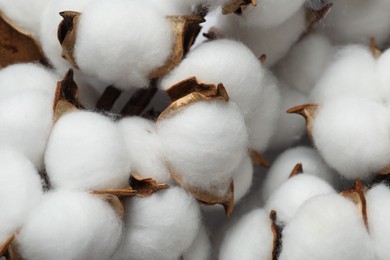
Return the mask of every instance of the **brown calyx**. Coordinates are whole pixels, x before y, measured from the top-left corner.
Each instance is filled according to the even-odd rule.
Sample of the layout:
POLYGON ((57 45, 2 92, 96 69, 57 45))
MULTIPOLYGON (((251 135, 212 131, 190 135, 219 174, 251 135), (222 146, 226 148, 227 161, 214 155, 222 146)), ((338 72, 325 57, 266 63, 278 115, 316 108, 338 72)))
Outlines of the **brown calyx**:
POLYGON ((303 32, 303 36, 306 35, 312 31, 315 25, 321 21, 329 12, 334 4, 330 3, 326 5, 321 9, 319 10, 314 10, 307 8, 306 11, 306 21, 307 27, 304 33, 303 32))
POLYGON ((250 150, 250 155, 253 165, 257 166, 261 166, 268 169, 271 166, 269 162, 265 160, 261 154, 254 150, 250 150))
POLYGON ((372 54, 375 59, 377 59, 382 55, 382 51, 378 49, 375 38, 373 37, 371 37, 370 40, 370 49, 372 54))
POLYGON ((295 165, 289 176, 289 178, 291 178, 298 175, 303 173, 303 170, 302 163, 299 163, 295 165))
POLYGON ((76 37, 79 20, 81 13, 73 11, 64 11, 59 13, 63 18, 58 27, 57 36, 62 48, 61 56, 69 62, 73 66, 76 68, 79 68, 76 62, 74 55, 74 48, 76 41, 76 37))
POLYGON ((257 0, 235 0, 224 6, 223 6, 222 10, 222 14, 226 15, 227 14, 234 13, 238 15, 241 15, 244 7, 248 6, 249 5, 256 6, 257 4, 257 0))
POLYGON ((312 140, 312 134, 313 124, 316 116, 318 112, 318 109, 319 105, 311 103, 307 104, 305 104, 294 107, 288 110, 287 113, 298 114, 304 117, 306 121, 306 126, 308 135, 312 140))
POLYGON ((283 226, 279 224, 278 225, 277 217, 277 213, 275 210, 271 210, 269 217, 271 221, 271 229, 274 237, 273 241, 272 260, 277 260, 279 257, 282 247, 282 236, 283 226))

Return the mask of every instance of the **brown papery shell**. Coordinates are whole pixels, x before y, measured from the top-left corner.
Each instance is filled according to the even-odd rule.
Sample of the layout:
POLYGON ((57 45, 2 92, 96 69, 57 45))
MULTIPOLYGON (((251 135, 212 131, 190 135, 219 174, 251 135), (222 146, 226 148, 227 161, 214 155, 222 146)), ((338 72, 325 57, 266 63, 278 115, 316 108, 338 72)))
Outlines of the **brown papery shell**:
POLYGON ((57 36, 62 48, 61 56, 69 62, 73 66, 76 68, 79 68, 76 62, 74 55, 74 46, 75 46, 77 30, 79 22, 79 18, 81 14, 80 12, 70 11, 64 11, 60 13, 63 18, 58 27, 57 36))
POLYGON ((224 14, 224 15, 232 13, 241 14, 242 12, 241 8, 248 5, 256 6, 257 4, 257 0, 236 0, 232 1, 228 4, 222 7, 222 14, 224 14))
POLYGON ((312 136, 313 124, 316 116, 318 112, 319 105, 312 103, 309 104, 299 105, 288 110, 287 113, 298 114, 304 117, 306 121, 306 125, 308 136, 313 140, 312 136))
POLYGON ((298 175, 303 173, 303 170, 302 163, 297 163, 299 164, 296 164, 289 176, 289 178, 291 178, 298 175))

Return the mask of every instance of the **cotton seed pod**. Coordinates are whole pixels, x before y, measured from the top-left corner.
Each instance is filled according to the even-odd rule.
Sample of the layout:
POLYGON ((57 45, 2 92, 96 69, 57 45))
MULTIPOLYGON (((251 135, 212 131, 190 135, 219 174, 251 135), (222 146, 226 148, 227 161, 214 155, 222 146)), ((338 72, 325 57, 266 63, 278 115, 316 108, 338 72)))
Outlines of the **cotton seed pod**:
POLYGON ((132 170, 136 172, 140 176, 144 178, 152 178, 160 183, 173 183, 168 170, 165 164, 161 143, 156 131, 156 127, 154 122, 138 117, 128 117, 122 119, 118 124, 124 138, 128 156, 128 161, 132 162, 132 170))
POLYGON ((308 200, 298 211, 292 220, 285 227, 283 231, 283 242, 282 251, 279 258, 281 260, 304 260, 308 259, 329 260, 329 259, 342 260, 348 259, 367 260, 375 259, 371 241, 368 234, 361 215, 357 208, 352 202, 341 196, 334 194, 329 195, 321 195, 308 200))
POLYGON ((278 219, 286 224, 290 222, 302 204, 303 205, 309 199, 318 195, 335 193, 335 190, 326 182, 322 180, 315 176, 314 176, 304 173, 290 178, 276 189, 274 193, 270 196, 266 203, 264 207, 266 211, 276 210, 278 214, 278 219))
POLYGON ((160 259, 164 260, 179 258, 189 248, 197 235, 200 227, 200 212, 198 204, 192 196, 179 187, 174 187, 145 198, 133 198, 126 200, 126 215, 124 236, 120 247, 113 259, 160 259))
POLYGON ((264 259, 271 259, 274 237, 271 227, 272 224, 268 213, 262 209, 256 209, 243 216, 240 220, 230 227, 225 236, 222 243, 219 254, 219 259, 229 260, 230 259, 245 259, 249 260, 264 259))
POLYGON ((61 188, 85 190, 100 189, 110 189, 126 187, 130 176, 130 163, 125 146, 124 140, 118 127, 111 119, 97 113, 81 111, 76 111, 64 115, 58 120, 54 126, 49 139, 45 155, 46 170, 52 185, 56 188, 61 188))
POLYGON ((230 40, 215 40, 200 45, 189 53, 189 55, 169 74, 165 77, 161 83, 161 87, 169 92, 169 89, 177 83, 193 76, 195 76, 199 82, 215 84, 223 83, 229 95, 231 101, 235 102, 239 107, 244 116, 249 116, 256 107, 261 98, 263 89, 262 82, 264 75, 264 70, 261 65, 256 56, 242 43, 230 40))
POLYGON ((108 203, 96 196, 87 193, 61 190, 48 193, 42 202, 37 206, 23 226, 16 238, 17 249, 24 258, 44 260, 55 259, 109 259, 113 254, 117 248, 120 242, 122 231, 122 223, 118 216, 108 203))
POLYGON ((211 243, 206 229, 204 225, 202 225, 199 230, 198 234, 191 245, 186 251, 183 255, 184 260, 206 260, 211 259, 211 243))
POLYGON ((0 150, 0 162, 2 166, 2 170, 0 172, 0 208, 2 209, 0 212, 0 245, 10 236, 16 233, 35 206, 41 201, 43 194, 41 183, 38 173, 35 167, 26 157, 19 153, 14 151, 7 147, 2 147, 0 150))

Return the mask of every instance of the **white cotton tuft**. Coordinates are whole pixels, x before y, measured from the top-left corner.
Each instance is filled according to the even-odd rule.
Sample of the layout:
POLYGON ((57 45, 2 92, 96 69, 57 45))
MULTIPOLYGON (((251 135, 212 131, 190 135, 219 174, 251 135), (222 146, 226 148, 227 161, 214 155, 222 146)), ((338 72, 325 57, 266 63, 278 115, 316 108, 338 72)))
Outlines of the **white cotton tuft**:
POLYGON ((253 174, 254 168, 253 170, 253 165, 252 160, 249 154, 247 154, 234 172, 233 174, 234 190, 234 200, 235 204, 239 202, 249 191, 252 184, 253 174))
POLYGON ((334 54, 335 60, 331 63, 317 83, 311 94, 314 102, 318 103, 322 103, 330 99, 343 96, 354 97, 360 97, 373 100, 380 100, 377 87, 378 83, 376 72, 376 61, 368 47, 359 45, 349 45, 351 46, 344 47, 334 54))
POLYGON ((24 258, 35 260, 70 259, 99 259, 104 260, 110 258, 117 248, 120 242, 122 231, 122 223, 119 217, 112 207, 106 202, 98 197, 87 193, 67 191, 57 191, 48 193, 42 202, 37 206, 23 226, 19 234, 16 239, 18 250, 24 258))
POLYGON ((367 213, 369 229, 369 232, 372 239, 376 254, 377 260, 383 260, 390 259, 390 252, 388 248, 388 244, 390 231, 390 226, 389 222, 390 214, 390 191, 388 186, 383 184, 376 186, 367 191, 366 195, 367 207, 367 213))
POLYGON ((199 230, 198 234, 191 245, 183 255, 184 260, 206 260, 211 259, 211 243, 206 229, 204 225, 202 225, 199 230))
POLYGON ((314 121, 312 133, 314 144, 318 148, 319 152, 327 163, 345 177, 349 179, 362 178, 368 178, 370 174, 381 170, 389 164, 390 160, 390 127, 388 118, 388 110, 381 104, 366 99, 350 98, 340 98, 326 102, 320 107, 314 121))
POLYGON ((0 101, 0 120, 2 123, 0 127, 0 142, 2 146, 8 146, 16 150, 24 155, 33 162, 36 167, 40 170, 43 168, 43 157, 48 137, 52 126, 53 114, 53 97, 46 94, 30 90, 5 98, 0 101))
POLYGON ((164 65, 169 58, 174 44, 173 34, 171 30, 171 23, 151 5, 144 2, 139 2, 123 0, 114 0, 109 2, 103 1, 94 2, 88 6, 80 16, 74 52, 76 62, 82 71, 87 74, 92 75, 103 81, 122 89, 128 89, 134 87, 147 87, 149 80, 149 74, 160 67, 164 65))
POLYGON ((390 66, 390 49, 389 49, 385 51, 384 51, 381 56, 377 59, 376 68, 376 72, 377 72, 376 76, 379 82, 378 82, 377 86, 379 94, 382 100, 388 104, 390 104, 390 88, 388 87, 390 84, 390 75, 388 72, 388 70, 390 66))
POLYGON ((369 236, 363 221, 363 217, 355 204, 347 199, 335 194, 330 195, 323 195, 315 197, 306 202, 299 210, 295 216, 285 227, 283 231, 283 242, 282 249, 279 260, 327 260, 331 259, 336 260, 344 260, 348 259, 361 260, 374 260, 374 254, 369 236))
POLYGON ((272 253, 274 236, 271 229, 272 223, 269 217, 269 213, 262 209, 256 209, 245 215, 232 226, 229 229, 224 237, 219 254, 219 259, 227 260, 240 259, 250 260, 267 259, 271 257, 272 253))
POLYGON ((132 163, 132 170, 136 172, 140 176, 144 178, 152 178, 159 183, 172 183, 172 179, 166 166, 161 145, 161 142, 157 134, 155 123, 149 120, 138 117, 129 117, 122 119, 118 124, 124 138, 128 156, 128 160, 132 163))
POLYGON ((267 212, 270 212, 272 210, 276 210, 278 218, 278 220, 286 224, 290 222, 300 207, 309 199, 318 195, 335 193, 335 190, 326 182, 315 176, 308 174, 304 173, 293 177, 289 179, 281 185, 275 191, 269 198, 266 203, 264 207, 267 212))
POLYGON ((166 159, 175 170, 187 184, 191 185, 207 191, 213 187, 221 185, 225 188, 220 191, 222 196, 226 193, 226 189, 229 185, 233 174, 233 170, 237 168, 247 151, 247 133, 244 120, 237 107, 234 103, 221 101, 202 101, 189 106, 170 118, 164 119, 158 122, 157 127, 157 131, 163 146, 166 159))
POLYGON ((157 259, 166 260, 179 258, 191 245, 198 233, 200 226, 200 212, 199 207, 195 199, 185 191, 179 187, 174 187, 154 194, 148 197, 136 197, 127 199, 126 204, 126 212, 125 231, 121 246, 114 258, 118 260, 130 259, 134 260, 141 259, 157 259))
POLYGON ((61 188, 85 190, 98 189, 109 189, 127 187, 130 174, 130 163, 125 146, 124 141, 118 126, 109 118, 96 113, 80 111, 81 112, 73 112, 62 116, 55 124, 50 136, 45 155, 46 170, 52 185, 56 188, 61 188))
POLYGON ((18 63, 20 64, 11 65, 4 68, 0 70, 0 99, 4 98, 30 90, 43 92, 53 97, 54 101, 54 93, 56 89, 57 83, 60 79, 60 77, 52 71, 43 66, 39 64, 31 63, 18 63))
POLYGON ((332 60, 335 50, 328 38, 320 34, 311 34, 304 38, 299 42, 295 44, 286 56, 286 57, 279 62, 276 67, 276 73, 284 82, 288 82, 290 86, 307 95, 309 95, 316 83, 323 74, 325 70, 332 60))
POLYGON ((175 84, 188 78, 194 76, 202 83, 211 83, 216 85, 222 83, 225 87, 231 101, 236 103, 245 117, 250 116, 257 106, 261 99, 263 92, 263 87, 262 83, 265 72, 257 57, 243 44, 234 40, 221 39, 203 43, 190 52, 188 56, 169 74, 161 81, 161 86, 165 91, 175 84))
POLYGON ((37 204, 41 201, 43 194, 40 178, 36 169, 32 163, 24 156, 7 148, 2 147, 0 150, 0 163, 2 167, 0 174, 0 245, 11 235, 16 232, 18 228, 22 225, 27 217, 37 204))

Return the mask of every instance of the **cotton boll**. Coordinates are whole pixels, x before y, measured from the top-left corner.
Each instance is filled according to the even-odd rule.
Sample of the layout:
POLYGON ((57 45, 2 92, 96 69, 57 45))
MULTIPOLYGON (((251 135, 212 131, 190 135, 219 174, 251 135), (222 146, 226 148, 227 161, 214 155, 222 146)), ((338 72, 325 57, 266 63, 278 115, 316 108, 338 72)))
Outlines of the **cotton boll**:
POLYGON ((33 260, 72 259, 109 259, 113 254, 117 248, 120 242, 122 231, 122 223, 118 215, 109 204, 98 197, 87 193, 67 191, 61 191, 51 192, 45 196, 44 200, 38 205, 24 224, 19 234, 16 238, 17 246, 19 251, 23 257, 33 260))
POLYGON ((126 214, 125 231, 121 246, 114 259, 160 259, 164 260, 172 259, 176 259, 184 253, 191 245, 198 233, 200 226, 200 212, 198 204, 192 196, 179 187, 175 187, 167 190, 156 193, 148 197, 142 198, 131 198, 126 201, 126 214))
POLYGON ((0 129, 0 142, 2 146, 8 146, 16 150, 26 156, 39 170, 43 168, 43 155, 45 150, 48 137, 52 126, 53 114, 53 97, 43 93, 37 92, 31 90, 27 91, 25 89, 24 93, 20 93, 7 98, 2 99, 0 102, 0 119, 2 123, 0 129))
POLYGON ((220 249, 219 258, 224 260, 237 259, 255 260, 262 259, 268 259, 272 256, 273 242, 274 238, 271 227, 272 224, 268 214, 265 210, 257 209, 243 216, 240 220, 230 227, 225 236, 220 249))
POLYGON ((138 117, 128 117, 123 119, 119 122, 119 126, 125 141, 128 154, 128 160, 132 162, 132 169, 144 178, 153 178, 159 183, 173 183, 165 163, 160 140, 157 134, 155 123, 151 121, 138 117))
POLYGON ((309 199, 318 195, 326 194, 335 193, 335 190, 326 182, 315 176, 308 174, 304 173, 297 176, 295 176, 289 179, 279 187, 275 191, 269 198, 266 203, 264 207, 266 211, 276 210, 278 216, 278 220, 284 223, 289 223, 296 213, 302 204, 303 205, 309 199))
POLYGON ((21 64, 10 65, 5 68, 0 70, 0 99, 12 96, 12 95, 31 90, 34 91, 40 91, 46 93, 54 98, 54 93, 56 89, 57 83, 61 78, 51 70, 46 68, 41 65, 32 63, 19 63, 21 64))
POLYGON ((309 96, 311 91, 330 63, 334 54, 335 50, 328 38, 320 34, 313 34, 308 36, 301 41, 294 45, 290 51, 283 60, 276 65, 276 74, 284 81, 289 83, 294 88, 309 96))
POLYGON ((387 118, 388 110, 380 104, 366 99, 350 98, 339 98, 325 103, 319 110, 313 124, 312 134, 315 145, 326 162, 333 168, 337 170, 340 174, 349 179, 362 178, 368 178, 370 174, 381 170, 389 164, 390 158, 390 126, 387 118))
POLYGON ((43 196, 43 193, 39 176, 37 171, 33 164, 23 155, 14 151, 9 148, 2 147, 0 150, 0 162, 2 166, 0 173, 0 245, 21 226, 31 211, 41 200, 43 196))
POLYGON ((291 173, 293 168, 299 163, 301 163, 303 168, 304 174, 306 175, 310 174, 318 177, 326 181, 333 186, 337 183, 334 172, 327 166, 319 154, 315 149, 309 147, 300 146, 288 149, 279 155, 273 163, 270 169, 267 174, 261 189, 263 199, 267 200, 274 191, 288 179, 291 173))
POLYGON ((306 130, 304 121, 298 116, 289 114, 286 112, 288 109, 298 105, 307 103, 308 99, 306 95, 290 87, 284 83, 280 82, 281 103, 281 107, 280 114, 275 133, 274 134, 269 145, 269 149, 282 149, 291 145, 297 142, 302 137, 306 130))
POLYGON ((56 188, 78 189, 83 190, 100 189, 119 188, 127 186, 128 180, 130 176, 130 163, 125 146, 124 140, 118 127, 111 119, 99 114, 91 112, 72 112, 61 117, 54 126, 49 139, 45 156, 46 169, 52 185, 56 188))
POLYGON ((187 184, 208 191, 219 184, 223 186, 223 190, 219 191, 220 195, 224 195, 233 175, 233 170, 237 168, 247 151, 247 133, 244 120, 238 108, 234 103, 221 101, 202 101, 189 106, 184 109, 172 117, 159 121, 157 125, 157 131, 163 146, 166 159, 187 184))
POLYGON ((380 101, 380 98, 377 87, 378 83, 376 71, 376 61, 368 47, 359 45, 350 45, 339 50, 334 57, 336 58, 332 64, 328 67, 321 78, 320 78, 312 92, 312 99, 318 103, 322 103, 330 99, 343 96, 354 97, 362 97, 368 99, 380 101))
POLYGON ((362 216, 357 207, 350 201, 336 194, 331 195, 323 195, 312 198, 303 205, 288 225, 286 225, 283 231, 283 244, 281 253, 279 257, 280 260, 307 260, 311 259, 322 260, 327 260, 331 259, 336 260, 354 259, 359 260, 375 260, 370 238, 364 225, 362 216))
POLYGON ((253 173, 253 166, 252 162, 251 157, 247 154, 243 159, 238 168, 234 171, 233 175, 234 189, 234 200, 235 204, 238 202, 248 193, 252 183, 253 173))
POLYGON ((211 243, 206 229, 203 224, 199 230, 198 234, 192 244, 183 255, 184 260, 207 260, 211 258, 211 243))

